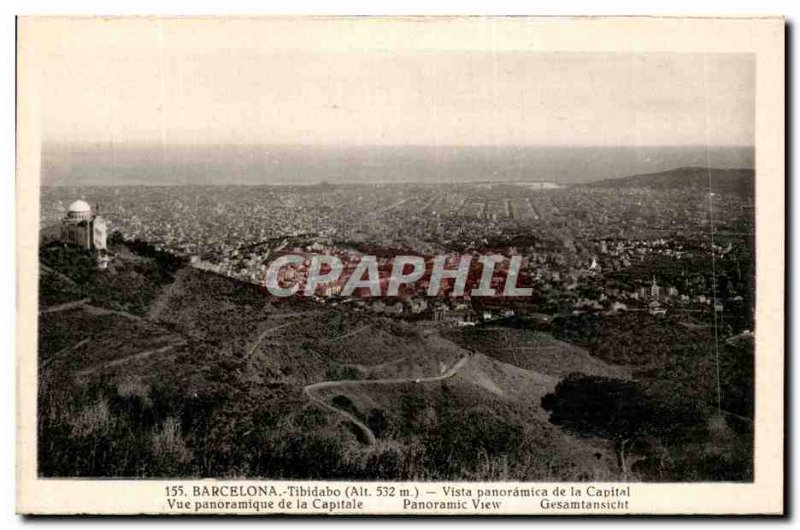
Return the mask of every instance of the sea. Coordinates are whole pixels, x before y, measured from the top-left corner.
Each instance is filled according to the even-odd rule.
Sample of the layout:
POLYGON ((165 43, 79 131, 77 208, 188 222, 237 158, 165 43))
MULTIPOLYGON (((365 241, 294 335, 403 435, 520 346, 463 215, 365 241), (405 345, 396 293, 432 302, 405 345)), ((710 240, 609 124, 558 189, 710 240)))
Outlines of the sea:
POLYGON ((319 145, 95 144, 50 143, 43 147, 41 185, 49 186, 259 185, 420 182, 426 183, 513 182, 531 182, 573 184, 661 171, 686 166, 754 169, 754 148, 750 146, 728 147, 713 146, 605 147, 495 146, 342 146, 319 145))

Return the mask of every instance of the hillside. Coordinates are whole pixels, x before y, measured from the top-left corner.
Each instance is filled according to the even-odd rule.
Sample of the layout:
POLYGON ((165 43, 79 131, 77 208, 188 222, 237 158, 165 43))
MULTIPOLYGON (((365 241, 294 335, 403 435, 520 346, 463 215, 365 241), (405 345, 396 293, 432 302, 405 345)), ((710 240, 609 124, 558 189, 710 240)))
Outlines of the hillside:
POLYGON ((370 480, 619 480, 609 440, 569 432, 552 423, 541 401, 572 373, 629 380, 631 369, 603 351, 603 361, 589 354, 581 334, 560 332, 558 339, 546 331, 491 326, 457 329, 394 319, 302 299, 269 300, 256 287, 123 247, 115 248, 110 270, 99 273, 82 253, 54 247, 42 249, 40 302, 39 469, 43 476, 176 477, 249 477, 370 480))
POLYGON ((84 298, 90 298, 94 304, 110 309, 128 312, 141 316, 146 312, 153 300, 165 286, 171 283, 176 272, 183 264, 180 259, 164 254, 147 255, 147 251, 135 250, 125 245, 110 244, 109 250, 112 257, 106 271, 98 272, 94 258, 80 249, 67 248, 57 243, 45 243, 40 248, 40 280, 39 284, 40 308, 84 298))
POLYGON ((641 174, 619 178, 606 179, 589 183, 587 186, 609 188, 648 188, 656 190, 684 189, 709 190, 720 193, 735 193, 750 196, 754 195, 754 180, 755 172, 751 169, 723 169, 699 167, 684 167, 655 173, 641 174))
POLYGON ((454 331, 447 334, 448 338, 461 345, 468 345, 495 359, 508 364, 558 379, 562 378, 573 372, 578 372, 593 375, 622 378, 630 377, 629 372, 622 367, 611 365, 593 357, 584 349, 556 339, 551 334, 524 329, 519 329, 497 326, 485 326, 483 327, 454 331))
MULTIPOLYGON (((604 441, 596 439, 578 439, 562 432, 548 422, 548 413, 541 408, 541 399, 555 387, 558 379, 503 363, 476 352, 462 359, 455 370, 446 369, 436 376, 411 379, 348 381, 324 386, 314 392, 328 405, 346 412, 348 417, 374 434, 373 448, 380 451, 390 448, 403 448, 400 469, 412 462, 423 463, 408 471, 408 478, 427 480, 611 480, 615 475, 613 458, 601 456, 608 453, 604 441)), ((354 429, 355 439, 364 439, 363 434, 354 429)))

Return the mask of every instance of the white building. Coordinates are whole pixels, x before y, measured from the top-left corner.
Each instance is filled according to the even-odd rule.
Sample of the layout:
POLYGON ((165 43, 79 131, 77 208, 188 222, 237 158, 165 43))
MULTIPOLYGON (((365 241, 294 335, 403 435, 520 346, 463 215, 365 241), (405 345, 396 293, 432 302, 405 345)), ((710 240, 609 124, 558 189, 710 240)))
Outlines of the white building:
POLYGON ((106 250, 107 232, 107 225, 105 219, 93 213, 91 206, 83 200, 77 200, 70 204, 66 216, 62 219, 61 228, 61 242, 90 250, 106 250))

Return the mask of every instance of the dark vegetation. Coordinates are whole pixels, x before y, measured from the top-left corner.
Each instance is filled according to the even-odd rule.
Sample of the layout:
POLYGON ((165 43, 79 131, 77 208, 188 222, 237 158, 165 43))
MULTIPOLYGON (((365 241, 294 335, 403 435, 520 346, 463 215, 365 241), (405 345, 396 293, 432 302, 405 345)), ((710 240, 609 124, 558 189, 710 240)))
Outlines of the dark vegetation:
POLYGON ((554 336, 586 348, 592 356, 610 363, 632 367, 634 378, 651 387, 669 389, 677 398, 694 400, 711 407, 717 405, 716 360, 718 355, 722 410, 751 419, 754 409, 754 365, 752 337, 744 336, 734 340, 718 340, 710 327, 685 325, 679 318, 657 318, 644 312, 630 312, 612 316, 587 314, 556 318, 553 323, 554 336))
POLYGON ((98 272, 94 255, 82 249, 67 247, 59 243, 52 243, 41 246, 39 255, 42 272, 40 284, 40 304, 42 308, 86 297, 91 298, 103 307, 143 315, 152 301, 166 284, 171 282, 176 272, 183 264, 182 260, 171 255, 158 252, 144 242, 121 243, 119 237, 112 234, 109 243, 109 250, 112 257, 107 271, 98 272))
MULTIPOLYGON (((542 405, 552 411, 552 420, 577 433, 598 435, 616 442, 619 452, 622 439, 642 451, 643 465, 656 465, 660 480, 752 480, 753 417, 754 409, 754 365, 752 336, 745 336, 717 343, 710 327, 685 326, 678 318, 659 318, 640 312, 606 316, 588 314, 558 318, 554 322, 554 334, 564 340, 583 346, 594 356, 607 362, 631 367, 635 382, 625 382, 570 375, 542 405), (615 410, 629 419, 635 418, 635 425, 614 425, 601 416, 615 410), (601 422, 616 433, 597 431, 601 422), (719 359, 719 397, 717 383, 717 355, 719 359)), ((643 470, 645 479, 654 469, 650 467, 643 470)))
POLYGON ((683 474, 688 470, 713 470, 713 476, 731 480, 752 480, 749 458, 740 438, 743 434, 732 431, 723 417, 710 415, 710 411, 699 402, 650 389, 637 382, 573 374, 558 384, 554 393, 547 395, 542 401, 542 406, 551 412, 551 422, 581 436, 596 436, 612 441, 618 465, 624 479, 629 479, 631 475, 658 480, 696 480, 702 471, 689 478, 683 474), (718 440, 712 439, 715 429, 718 440))

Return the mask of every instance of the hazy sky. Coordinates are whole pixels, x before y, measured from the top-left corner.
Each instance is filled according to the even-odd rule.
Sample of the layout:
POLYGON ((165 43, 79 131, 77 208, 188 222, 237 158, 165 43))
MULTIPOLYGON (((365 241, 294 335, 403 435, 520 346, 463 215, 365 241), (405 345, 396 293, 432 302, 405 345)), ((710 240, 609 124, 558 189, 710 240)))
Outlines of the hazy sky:
POLYGON ((499 145, 753 145, 755 61, 751 55, 722 54, 582 53, 540 53, 499 45, 493 27, 482 27, 467 52, 445 46, 393 45, 433 38, 424 25, 395 29, 384 43, 376 26, 351 27, 348 31, 364 33, 363 42, 379 41, 377 46, 342 45, 334 39, 343 28, 325 24, 247 23, 228 27, 142 19, 129 25, 110 20, 85 20, 58 26, 44 45, 42 120, 44 138, 49 141, 197 143, 499 145))

